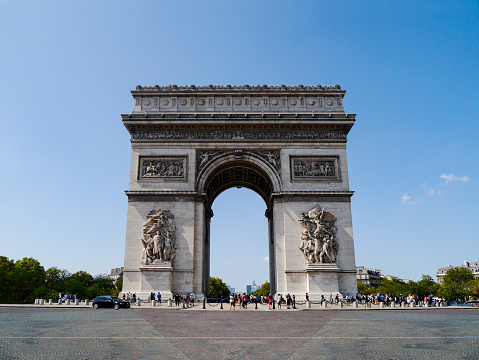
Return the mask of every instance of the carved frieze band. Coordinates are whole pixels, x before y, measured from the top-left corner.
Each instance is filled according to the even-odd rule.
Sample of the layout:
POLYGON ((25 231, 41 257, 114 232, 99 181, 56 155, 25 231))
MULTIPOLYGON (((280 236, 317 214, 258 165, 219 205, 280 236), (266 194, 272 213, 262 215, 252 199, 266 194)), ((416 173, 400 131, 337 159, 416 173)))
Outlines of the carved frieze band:
POLYGON ((340 181, 339 156, 290 156, 290 165, 291 181, 340 181))
POLYGON ((215 131, 154 131, 132 130, 131 135, 133 140, 293 140, 297 141, 304 140, 346 140, 347 136, 347 131, 322 131, 318 130, 306 131, 291 131, 287 130, 283 131, 233 131, 229 130, 215 131))
POLYGON ((154 180, 158 179, 167 180, 187 180, 187 155, 183 156, 140 156, 139 163, 138 180, 154 180))

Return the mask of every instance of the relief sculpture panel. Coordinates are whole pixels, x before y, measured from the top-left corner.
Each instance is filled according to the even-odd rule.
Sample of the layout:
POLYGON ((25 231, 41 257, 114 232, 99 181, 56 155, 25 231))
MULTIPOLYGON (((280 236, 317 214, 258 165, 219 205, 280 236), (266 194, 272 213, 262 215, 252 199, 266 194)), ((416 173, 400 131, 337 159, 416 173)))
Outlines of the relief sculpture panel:
POLYGON ((140 157, 139 162, 139 171, 138 180, 144 180, 164 179, 169 180, 181 180, 186 179, 187 160, 186 156, 167 156, 162 157, 140 157))
POLYGON ((290 163, 291 181, 313 181, 317 180, 340 181, 339 172, 339 156, 290 156, 290 163))
POLYGON ((317 206, 307 213, 301 212, 299 221, 303 229, 301 237, 302 244, 299 248, 302 252, 308 264, 331 263, 335 263, 337 258, 338 249, 338 245, 335 240, 337 229, 335 225, 336 218, 323 208, 317 206))
POLYGON ((147 220, 143 227, 143 238, 141 239, 143 246, 141 258, 142 259, 141 263, 144 265, 155 264, 171 264, 175 257, 176 245, 176 227, 173 214, 168 210, 163 210, 159 209, 150 211, 147 216, 147 220))

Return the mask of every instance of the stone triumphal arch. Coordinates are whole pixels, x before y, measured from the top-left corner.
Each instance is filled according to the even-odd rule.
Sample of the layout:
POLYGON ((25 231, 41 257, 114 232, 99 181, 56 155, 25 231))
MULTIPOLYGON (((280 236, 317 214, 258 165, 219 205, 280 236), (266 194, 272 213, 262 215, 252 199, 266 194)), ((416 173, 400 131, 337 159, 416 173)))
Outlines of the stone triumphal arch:
POLYGON ((308 292, 312 299, 331 294, 354 294, 357 289, 350 198, 346 153, 347 134, 355 122, 355 115, 345 114, 342 103, 345 92, 338 86, 224 86, 184 87, 172 86, 137 87, 132 93, 134 100, 133 113, 122 115, 122 121, 131 136, 131 160, 126 239, 123 292, 131 292, 143 297, 159 290, 165 298, 175 293, 193 293, 200 299, 209 292, 210 235, 211 205, 220 192, 233 187, 246 187, 258 193, 266 202, 269 236, 270 285, 273 293, 304 295, 308 292))

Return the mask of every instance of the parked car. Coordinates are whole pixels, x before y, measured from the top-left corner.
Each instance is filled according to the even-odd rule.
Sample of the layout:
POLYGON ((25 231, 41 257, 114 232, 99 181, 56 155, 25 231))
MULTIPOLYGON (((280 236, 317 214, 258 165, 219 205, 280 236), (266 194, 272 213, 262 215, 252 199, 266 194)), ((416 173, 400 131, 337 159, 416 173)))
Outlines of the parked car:
POLYGON ((106 295, 104 296, 99 296, 94 299, 92 303, 93 309, 97 309, 101 307, 109 308, 113 308, 117 311, 120 307, 123 308, 130 308, 130 303, 127 301, 119 298, 115 296, 106 295))
POLYGON ((72 300, 70 301, 75 301, 75 297, 74 295, 66 294, 61 298, 61 300, 63 303, 68 299, 72 300))
POLYGON ((479 306, 479 300, 470 300, 466 301, 463 305, 462 303, 462 306, 471 306, 475 307, 479 306))

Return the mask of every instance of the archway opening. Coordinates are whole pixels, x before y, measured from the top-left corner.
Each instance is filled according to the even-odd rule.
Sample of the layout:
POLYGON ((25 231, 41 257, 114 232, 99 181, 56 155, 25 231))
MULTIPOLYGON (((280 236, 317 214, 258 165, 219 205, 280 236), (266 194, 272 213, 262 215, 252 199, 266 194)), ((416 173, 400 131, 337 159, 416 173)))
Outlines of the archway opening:
MULTIPOLYGON (((247 199, 248 195, 254 197, 258 195, 263 200, 263 204, 255 207, 257 212, 253 217, 255 222, 265 221, 267 234, 263 236, 263 243, 268 252, 257 251, 254 242, 242 247, 249 250, 248 254, 240 257, 235 255, 235 247, 231 247, 225 254, 230 254, 229 267, 237 267, 236 272, 241 273, 240 267, 247 267, 248 260, 253 257, 268 265, 269 272, 270 291, 275 292, 276 284, 274 245, 274 239, 272 201, 272 193, 280 190, 280 182, 277 172, 269 163, 259 156, 239 151, 225 153, 214 160, 201 170, 197 184, 199 192, 205 192, 205 228, 203 266, 203 294, 210 294, 210 275, 217 276, 210 273, 212 257, 210 253, 211 235, 211 224, 227 223, 231 229, 233 224, 248 228, 247 221, 244 217, 249 212, 247 199), (244 197, 240 195, 233 199, 226 195, 226 202, 232 207, 215 211, 211 208, 217 197, 224 192, 233 188, 253 190, 244 197), (234 216, 228 215, 233 208, 242 210, 234 216), (219 213, 227 217, 223 220, 217 220, 219 213), (212 216, 216 213, 216 219, 212 216)), ((258 286, 265 282, 261 280, 244 278, 239 279, 232 275, 233 284, 227 284, 234 287, 237 292, 247 292, 246 283, 254 280, 258 286)), ((243 239, 237 239, 235 245, 253 236, 253 233, 243 235, 243 239)), ((237 234, 222 234, 222 241, 226 241, 237 234)), ((262 279, 265 275, 258 275, 258 279, 262 279)), ((214 254, 220 257, 227 256, 222 254, 214 254)), ((233 191, 231 194, 240 194, 233 191)), ((224 281, 230 281, 228 277, 224 281)))
POLYGON ((247 292, 247 285, 250 285, 250 292, 254 285, 259 286, 269 280, 269 255, 268 232, 268 220, 265 216, 266 204, 259 194, 246 188, 231 188, 221 193, 215 200, 212 207, 215 216, 211 219, 210 238, 210 276, 220 278, 237 293, 247 292))

